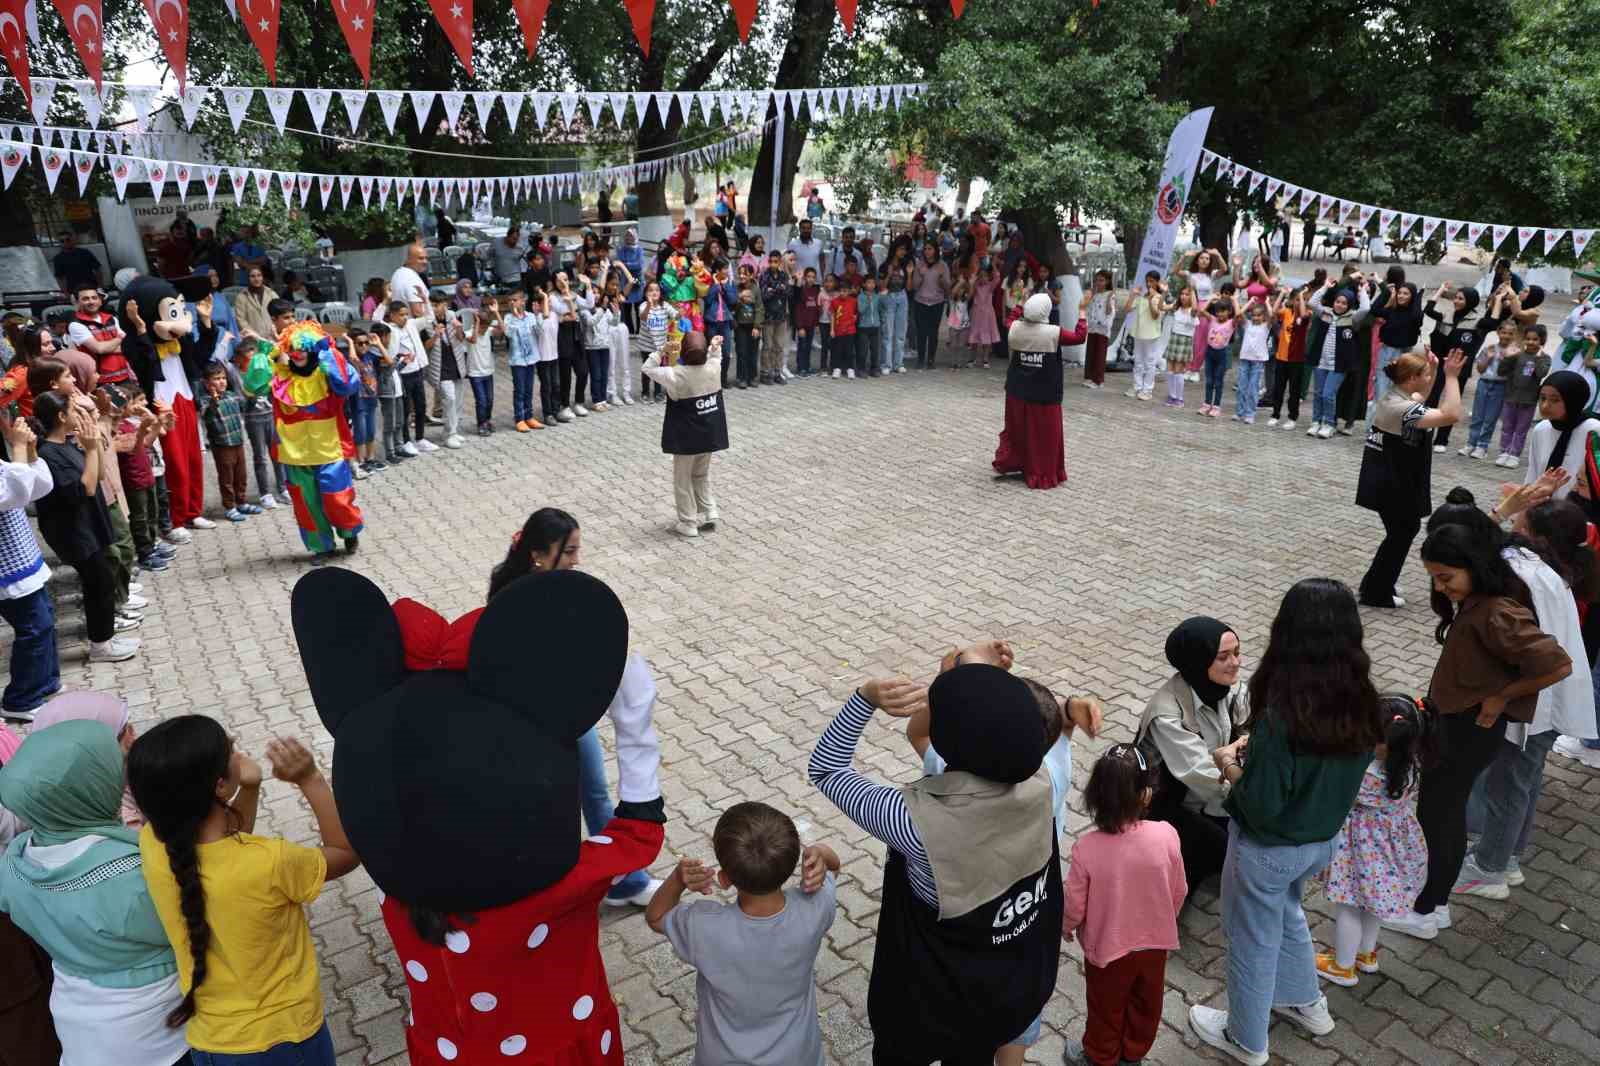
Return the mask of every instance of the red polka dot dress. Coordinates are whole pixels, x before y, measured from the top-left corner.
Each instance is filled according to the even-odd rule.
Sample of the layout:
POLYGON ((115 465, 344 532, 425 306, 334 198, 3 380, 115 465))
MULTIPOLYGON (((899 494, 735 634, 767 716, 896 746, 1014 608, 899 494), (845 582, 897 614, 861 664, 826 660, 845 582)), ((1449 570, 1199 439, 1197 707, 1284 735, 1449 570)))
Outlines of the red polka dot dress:
POLYGON ((626 873, 648 866, 662 847, 664 832, 661 824, 618 818, 582 845, 578 864, 558 883, 513 904, 476 913, 447 936, 444 948, 423 942, 416 934, 405 906, 392 898, 381 904, 384 920, 406 975, 412 1005, 405 1025, 412 1066, 511 1064, 519 1066, 621 1066, 623 1059, 617 1011, 610 995, 598 941, 598 907, 607 890, 626 873))

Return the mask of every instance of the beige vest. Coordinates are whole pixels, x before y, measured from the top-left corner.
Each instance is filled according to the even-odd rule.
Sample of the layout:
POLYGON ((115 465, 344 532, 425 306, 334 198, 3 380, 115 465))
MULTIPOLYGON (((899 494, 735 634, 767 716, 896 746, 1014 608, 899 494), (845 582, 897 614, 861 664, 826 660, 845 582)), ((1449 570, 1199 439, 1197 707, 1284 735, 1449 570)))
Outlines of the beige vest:
POLYGON ((1043 868, 1051 858, 1053 845, 1052 785, 1043 765, 1032 778, 1017 785, 1003 785, 960 770, 926 777, 902 788, 908 813, 922 840, 932 868, 940 904, 939 920, 959 917, 1000 896, 1022 878, 1043 868))

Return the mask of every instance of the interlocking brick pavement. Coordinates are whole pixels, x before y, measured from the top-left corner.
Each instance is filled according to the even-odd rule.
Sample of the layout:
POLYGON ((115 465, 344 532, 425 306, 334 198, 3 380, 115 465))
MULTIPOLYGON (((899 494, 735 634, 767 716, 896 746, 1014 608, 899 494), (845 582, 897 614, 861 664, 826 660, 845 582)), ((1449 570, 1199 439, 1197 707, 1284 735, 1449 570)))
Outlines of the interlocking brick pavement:
MULTIPOLYGON (((798 383, 728 396, 733 448, 713 463, 722 527, 693 543, 673 537, 669 464, 658 448, 661 408, 637 406, 532 435, 508 433, 420 459, 358 485, 370 527, 352 564, 394 596, 412 595, 453 616, 481 604, 489 571, 530 509, 547 504, 571 509, 584 524, 584 567, 608 581, 629 605, 634 644, 655 667, 669 824, 658 875, 684 855, 706 857, 717 814, 736 799, 762 799, 794 814, 806 839, 831 842, 844 860, 837 919, 818 960, 819 1008, 832 1062, 870 1062, 865 1006, 884 847, 847 822, 805 779, 805 760, 824 725, 861 678, 896 671, 927 677, 950 645, 994 635, 1012 641, 1021 671, 1105 701, 1105 733, 1078 746, 1079 781, 1099 749, 1130 736, 1144 701, 1169 673, 1162 649, 1167 630, 1188 613, 1213 613, 1237 627, 1248 659, 1261 651, 1280 596, 1295 579, 1316 574, 1357 581, 1382 530, 1375 516, 1353 506, 1361 438, 1307 439, 1303 434, 1220 422, 1184 414, 1121 398, 1119 378, 1099 394, 1069 384, 1065 416, 1070 482, 1048 493, 992 478, 989 465, 1001 416, 1003 372, 938 371, 878 381, 798 383)), ((1275 1025, 1272 1046, 1285 1062, 1374 1065, 1473 1062, 1575 1066, 1600 1060, 1600 831, 1600 775, 1552 756, 1524 886, 1507 902, 1455 902, 1456 926, 1428 944, 1385 933, 1383 974, 1329 993, 1338 1029, 1318 1041, 1275 1025)), ((170 571, 145 578, 154 607, 139 633, 146 651, 129 664, 87 666, 76 607, 64 608, 64 673, 69 686, 122 689, 141 723, 192 710, 220 716, 249 751, 285 731, 313 739, 325 767, 329 754, 286 629, 289 589, 306 568, 287 509, 197 535, 170 571)), ((342 1063, 403 1063, 406 992, 368 877, 359 872, 330 887, 311 910, 330 1022, 342 1063)), ((695 979, 636 913, 605 915, 601 945, 625 1022, 629 1066, 692 1061, 695 979)), ((1225 946, 1213 891, 1203 890, 1182 921, 1183 946, 1170 960, 1164 1025, 1149 1062, 1166 1066, 1213 1059, 1186 1031, 1186 1005, 1224 1001, 1225 946)), ((1383 687, 1421 688, 1437 655, 1423 572, 1413 561, 1403 575, 1404 610, 1364 612, 1376 676, 1383 687)), ((1079 947, 1063 949, 1059 985, 1031 1062, 1058 1062, 1064 1038, 1082 1035, 1083 982, 1079 947)), ((910 780, 918 765, 891 721, 869 726, 859 757, 882 779, 910 780)), ((309 840, 313 823, 294 791, 272 782, 264 790, 261 830, 309 840)), ((1458 482, 1489 499, 1501 470, 1451 454, 1435 457, 1434 498, 1458 482)), ((1326 902, 1311 896, 1315 934, 1332 933, 1326 902)), ((1088 824, 1075 788, 1067 821, 1074 835, 1088 824)), ((504 422, 510 404, 504 379, 496 405, 504 422)))

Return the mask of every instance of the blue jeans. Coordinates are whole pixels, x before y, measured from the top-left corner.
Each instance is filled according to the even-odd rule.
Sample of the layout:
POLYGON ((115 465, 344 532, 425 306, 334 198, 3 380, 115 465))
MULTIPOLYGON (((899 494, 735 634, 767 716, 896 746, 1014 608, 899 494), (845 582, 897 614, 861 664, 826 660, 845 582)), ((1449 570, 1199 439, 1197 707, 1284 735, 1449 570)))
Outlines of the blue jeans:
POLYGON ((1490 766, 1478 777, 1468 802, 1467 821, 1469 831, 1482 834, 1472 853, 1479 868, 1489 874, 1503 874, 1511 858, 1521 856, 1526 848, 1536 813, 1536 804, 1541 792, 1546 759, 1560 733, 1552 729, 1528 737, 1524 750, 1509 742, 1501 744, 1490 766))
POLYGON ((607 347, 586 349, 586 354, 589 370, 589 381, 592 404, 604 403, 606 397, 609 383, 610 351, 607 347))
POLYGON ((370 443, 376 436, 378 401, 377 396, 369 397, 362 396, 352 405, 353 413, 352 435, 355 444, 360 445, 370 443))
POLYGON ((524 422, 534 417, 533 406, 533 396, 536 367, 533 363, 525 366, 519 365, 511 366, 513 382, 513 414, 515 422, 524 422))
POLYGON ((1206 347, 1204 362, 1205 379, 1204 384, 1204 403, 1213 406, 1219 406, 1222 397, 1229 356, 1226 348, 1216 348, 1206 347))
POLYGON ((1506 389, 1505 382, 1480 378, 1477 386, 1469 432, 1468 445, 1473 448, 1482 447, 1486 449, 1490 444, 1503 407, 1506 389))
POLYGON ((1343 372, 1318 368, 1314 371, 1313 398, 1313 422, 1331 426, 1336 422, 1336 404, 1338 392, 1345 376, 1343 372))
POLYGON ((1332 840, 1302 845, 1272 846, 1256 843, 1242 833, 1236 822, 1230 822, 1228 849, 1221 880, 1221 918, 1228 945, 1227 967, 1229 1035, 1244 1048, 1257 1052, 1266 1052, 1272 1006, 1309 1006, 1321 997, 1314 960, 1315 950, 1301 903, 1304 882, 1329 864, 1335 847, 1332 840))
MULTIPOLYGON (((604 753, 596 728, 591 728, 578 741, 580 790, 583 818, 589 835, 598 835, 613 818, 614 810, 605 774, 604 753)), ((623 898, 637 893, 649 883, 648 871, 639 870, 629 874, 608 891, 610 898, 623 898)))
POLYGON ((885 370, 899 369, 904 363, 909 311, 909 302, 905 290, 887 292, 882 311, 882 346, 881 365, 885 370))
POLYGON ((9 671, 9 681, 0 700, 0 706, 9 711, 32 711, 61 688, 54 621, 53 603, 45 586, 29 595, 15 599, 0 599, 0 615, 14 630, 9 671))
POLYGON ((325 1024, 306 1041, 278 1044, 263 1052, 239 1054, 215 1053, 192 1048, 189 1054, 195 1066, 335 1066, 336 1059, 329 1029, 325 1024))
POLYGON ((1253 418, 1256 412, 1264 362, 1241 359, 1236 368, 1236 415, 1240 418, 1253 418))
POLYGON ((469 377, 474 399, 476 420, 479 425, 489 424, 492 420, 494 385, 493 375, 469 377))
POLYGON ((1402 349, 1380 344, 1378 348, 1377 357, 1378 361, 1374 381, 1374 403, 1382 398, 1393 385, 1387 375, 1383 372, 1385 367, 1391 363, 1403 353, 1402 349))

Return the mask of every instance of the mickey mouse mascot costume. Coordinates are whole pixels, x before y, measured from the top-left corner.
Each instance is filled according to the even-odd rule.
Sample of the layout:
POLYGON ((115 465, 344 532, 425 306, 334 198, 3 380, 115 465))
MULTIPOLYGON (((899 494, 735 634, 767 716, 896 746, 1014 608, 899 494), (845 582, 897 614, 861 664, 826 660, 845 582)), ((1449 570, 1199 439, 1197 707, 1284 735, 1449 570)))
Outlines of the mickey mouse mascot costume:
MULTIPOLYGON (((215 326, 206 325, 198 342, 191 338, 194 323, 183 296, 171 282, 155 277, 139 276, 125 288, 119 314, 125 334, 123 353, 147 398, 172 409, 175 425, 162 441, 173 528, 190 527, 202 515, 204 481, 198 421, 191 382, 201 379, 203 366, 215 342, 215 326)), ((208 279, 196 280, 197 300, 211 292, 208 279)))
POLYGON ((598 946, 598 907, 612 881, 655 860, 663 841, 663 804, 658 783, 659 747, 647 707, 613 706, 621 801, 605 831, 582 841, 579 823, 577 740, 606 712, 621 681, 628 650, 628 617, 613 591, 589 574, 567 571, 523 577, 479 609, 449 623, 424 605, 403 598, 391 606, 376 585, 354 572, 332 567, 303 576, 291 597, 292 622, 313 700, 334 741, 334 792, 346 831, 382 894, 382 915, 407 977, 411 1006, 405 1031, 412 1066, 509 1062, 547 1066, 622 1065, 619 1022, 598 946), (546 637, 531 645, 525 636, 529 616, 552 621, 546 637), (541 678, 537 698, 529 697, 531 675, 541 678))

